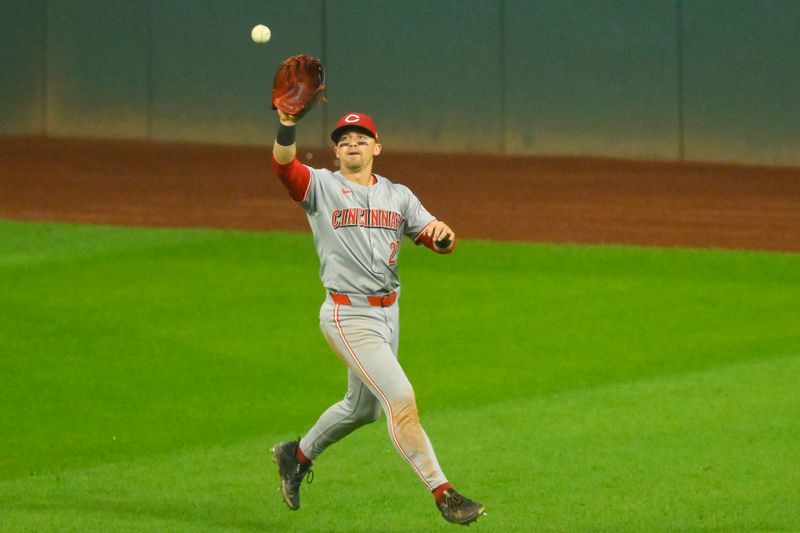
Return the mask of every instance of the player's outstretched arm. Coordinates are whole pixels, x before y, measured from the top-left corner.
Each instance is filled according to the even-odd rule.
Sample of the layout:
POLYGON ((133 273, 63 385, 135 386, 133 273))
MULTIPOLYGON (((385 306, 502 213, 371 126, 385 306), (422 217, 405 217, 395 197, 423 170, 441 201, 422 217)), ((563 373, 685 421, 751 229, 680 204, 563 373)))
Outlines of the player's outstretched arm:
POLYGON ((294 200, 299 202, 304 201, 308 193, 311 180, 310 170, 296 159, 295 131, 297 118, 278 110, 280 122, 278 131, 273 148, 273 169, 287 189, 294 200))
POLYGON ((273 146, 273 156, 277 163, 284 165, 290 163, 295 159, 296 153, 295 134, 297 119, 295 116, 289 115, 279 109, 277 111, 280 121, 278 131, 275 142, 273 146))

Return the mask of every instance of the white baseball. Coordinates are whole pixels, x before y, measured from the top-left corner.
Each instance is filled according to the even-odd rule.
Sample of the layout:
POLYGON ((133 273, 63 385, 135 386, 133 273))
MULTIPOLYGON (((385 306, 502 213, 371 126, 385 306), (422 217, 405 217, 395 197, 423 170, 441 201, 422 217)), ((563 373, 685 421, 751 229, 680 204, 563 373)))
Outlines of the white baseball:
POLYGON ((271 36, 271 30, 267 26, 262 24, 258 24, 252 28, 251 33, 251 37, 254 42, 261 44, 266 43, 270 40, 271 36))

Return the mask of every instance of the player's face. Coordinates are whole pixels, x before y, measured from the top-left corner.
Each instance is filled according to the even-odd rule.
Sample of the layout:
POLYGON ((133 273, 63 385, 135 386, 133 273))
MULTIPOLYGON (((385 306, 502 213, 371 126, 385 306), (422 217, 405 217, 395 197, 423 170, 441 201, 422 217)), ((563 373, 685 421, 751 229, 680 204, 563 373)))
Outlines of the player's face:
POLYGON ((358 131, 350 131, 344 133, 340 138, 334 149, 335 154, 341 165, 352 171, 357 171, 363 169, 372 164, 373 158, 380 153, 381 145, 375 141, 372 137, 358 131))

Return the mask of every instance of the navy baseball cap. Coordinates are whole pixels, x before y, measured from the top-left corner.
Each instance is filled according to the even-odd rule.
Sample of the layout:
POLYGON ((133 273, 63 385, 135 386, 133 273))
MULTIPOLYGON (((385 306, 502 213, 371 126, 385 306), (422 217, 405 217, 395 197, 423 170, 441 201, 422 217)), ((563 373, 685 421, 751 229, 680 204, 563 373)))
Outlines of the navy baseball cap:
POLYGON ((353 112, 345 115, 339 120, 331 134, 331 138, 334 143, 338 143, 340 137, 346 130, 353 129, 362 131, 377 140, 378 136, 377 129, 372 118, 366 114, 353 112))

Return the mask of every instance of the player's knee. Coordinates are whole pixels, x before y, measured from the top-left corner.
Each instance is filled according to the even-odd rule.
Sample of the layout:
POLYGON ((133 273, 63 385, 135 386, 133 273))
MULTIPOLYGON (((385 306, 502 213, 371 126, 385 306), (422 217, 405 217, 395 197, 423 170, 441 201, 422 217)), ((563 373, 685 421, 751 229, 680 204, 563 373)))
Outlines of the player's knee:
POLYGON ((393 416, 395 418, 395 422, 401 424, 413 424, 418 422, 418 415, 415 396, 411 388, 407 393, 400 395, 391 401, 393 416))
POLYGON ((414 391, 412 387, 409 387, 397 393, 392 397, 391 402, 393 404, 402 405, 404 406, 415 405, 415 395, 414 391))
POLYGON ((376 403, 370 410, 364 413, 364 419, 365 423, 373 423, 379 419, 382 411, 382 409, 379 403, 376 403))
POLYGON ((353 406, 353 417, 360 423, 365 424, 375 422, 380 416, 382 409, 380 403, 376 400, 372 401, 362 400, 353 406))
POLYGON ((396 431, 399 439, 407 444, 412 445, 417 447, 421 446, 422 436, 420 421, 417 406, 413 396, 392 402, 392 424, 396 431))

